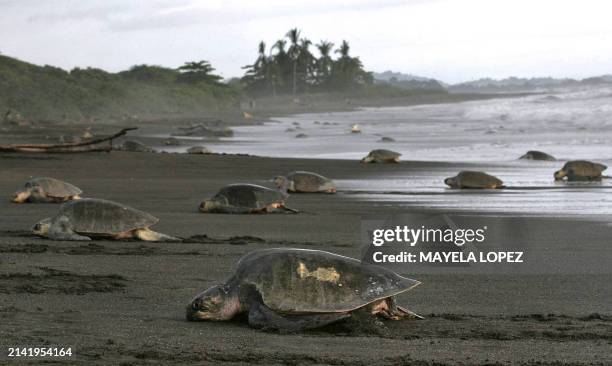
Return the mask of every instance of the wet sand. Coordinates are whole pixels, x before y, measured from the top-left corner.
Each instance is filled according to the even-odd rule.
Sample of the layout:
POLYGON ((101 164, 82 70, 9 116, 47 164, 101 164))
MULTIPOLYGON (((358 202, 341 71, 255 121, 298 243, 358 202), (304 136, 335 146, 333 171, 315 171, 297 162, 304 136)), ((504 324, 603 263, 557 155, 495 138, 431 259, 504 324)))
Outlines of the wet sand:
POLYGON ((424 321, 385 321, 383 326, 350 322, 299 334, 266 333, 250 329, 243 319, 225 323, 192 323, 184 319, 184 306, 199 291, 224 281, 241 255, 258 248, 293 247, 325 250, 354 257, 360 257, 359 233, 361 216, 400 213, 406 210, 393 203, 364 200, 357 195, 291 195, 289 206, 306 212, 298 215, 205 215, 197 212, 198 203, 226 183, 245 182, 269 185, 269 179, 279 173, 295 170, 311 170, 339 180, 364 179, 393 171, 412 172, 441 168, 460 169, 460 163, 410 163, 364 166, 348 160, 280 159, 238 156, 204 156, 115 152, 72 155, 0 154, 0 193, 6 197, 31 175, 58 177, 82 187, 85 196, 111 199, 149 212, 161 219, 154 230, 191 239, 184 243, 158 243, 95 241, 82 243, 43 240, 29 235, 31 224, 57 211, 57 204, 15 204, 0 199, 0 338, 3 344, 24 345, 50 344, 75 346, 78 364, 332 364, 336 365, 405 364, 429 365, 474 364, 604 365, 612 363, 611 269, 609 263, 611 225, 605 220, 585 221, 579 218, 532 217, 528 221, 515 216, 499 216, 495 220, 520 220, 544 253, 550 253, 560 270, 543 273, 488 273, 465 275, 420 272, 406 274, 423 282, 419 287, 398 297, 400 303, 427 317, 424 321))

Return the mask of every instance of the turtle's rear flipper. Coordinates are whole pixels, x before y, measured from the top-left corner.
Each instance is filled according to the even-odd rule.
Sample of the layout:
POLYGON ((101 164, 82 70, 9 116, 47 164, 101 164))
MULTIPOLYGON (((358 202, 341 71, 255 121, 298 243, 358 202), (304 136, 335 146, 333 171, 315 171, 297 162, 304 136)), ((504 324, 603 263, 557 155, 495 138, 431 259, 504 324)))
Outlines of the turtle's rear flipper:
POLYGON ((286 212, 284 213, 300 213, 300 211, 295 209, 290 208, 285 206, 283 206, 280 208, 286 212))
POLYGON ((396 306, 395 312, 394 310, 395 315, 402 317, 407 317, 419 319, 424 319, 424 317, 417 314, 407 309, 400 306, 396 306))
POLYGON ((309 329, 318 328, 350 317, 350 315, 345 313, 314 314, 310 315, 283 316, 276 313, 263 304, 253 304, 250 309, 249 314, 249 325, 254 328, 260 328, 264 330, 275 330, 283 332, 297 332, 309 329))
POLYGON ((134 236, 139 239, 143 241, 147 241, 160 242, 158 241, 167 242, 177 242, 182 241, 181 239, 164 234, 156 232, 152 230, 146 228, 144 229, 139 229, 134 232, 134 236))

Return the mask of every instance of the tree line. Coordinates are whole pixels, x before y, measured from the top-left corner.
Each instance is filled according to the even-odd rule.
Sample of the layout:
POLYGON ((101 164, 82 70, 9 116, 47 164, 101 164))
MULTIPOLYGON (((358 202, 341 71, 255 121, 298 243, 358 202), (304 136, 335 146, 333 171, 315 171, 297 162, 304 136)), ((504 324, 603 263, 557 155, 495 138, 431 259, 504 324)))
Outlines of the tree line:
POLYGON ((275 95, 280 94, 294 94, 316 91, 342 91, 373 82, 373 77, 371 73, 364 70, 363 65, 358 57, 351 57, 349 43, 344 39, 336 49, 334 43, 323 40, 313 46, 318 50, 318 56, 311 52, 312 41, 302 36, 300 29, 294 28, 287 32, 284 38, 276 41, 269 49, 264 41, 259 42, 257 57, 253 64, 243 67, 246 71, 241 81, 249 93, 258 95, 263 94, 275 95), (337 58, 333 59, 333 54, 338 54, 337 58))

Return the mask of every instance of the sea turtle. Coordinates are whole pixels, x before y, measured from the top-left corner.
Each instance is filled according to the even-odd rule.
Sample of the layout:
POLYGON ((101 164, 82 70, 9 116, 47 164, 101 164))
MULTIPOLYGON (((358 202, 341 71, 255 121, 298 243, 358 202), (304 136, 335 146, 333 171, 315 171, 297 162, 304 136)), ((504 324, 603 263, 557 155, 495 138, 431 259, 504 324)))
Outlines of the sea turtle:
POLYGON ((153 152, 153 149, 146 145, 138 141, 132 140, 128 140, 124 141, 119 150, 134 152, 153 152))
POLYGON ((355 259, 323 251, 287 248, 255 250, 241 258, 234 273, 226 283, 214 286, 199 294, 187 305, 186 318, 192 321, 208 320, 217 321, 229 320, 241 313, 247 313, 250 327, 288 331, 297 331, 319 327, 351 317, 351 313, 361 310, 393 320, 408 317, 421 317, 397 305, 395 296, 418 286, 419 281, 403 277, 384 267, 363 263, 355 259))
POLYGON ((167 146, 179 146, 181 145, 181 141, 178 139, 174 137, 170 137, 163 141, 163 143, 167 146))
POLYGON ((213 152, 207 148, 203 146, 194 146, 187 149, 187 151, 188 154, 210 154, 213 152))
POLYGON ((277 176, 272 180, 278 188, 283 192, 314 193, 336 193, 336 185, 329 179, 316 173, 305 171, 295 171, 283 176, 277 176))
POLYGON ((583 160, 568 161, 562 168, 554 173, 555 180, 561 180, 566 176, 568 181, 596 181, 602 179, 602 172, 606 170, 608 166, 601 164, 583 160))
POLYGON ((552 156, 546 153, 540 151, 530 150, 525 154, 519 157, 519 159, 532 160, 551 161, 555 161, 556 159, 552 156))
POLYGON ((36 224, 32 230, 34 234, 56 240, 72 240, 83 241, 98 237, 103 238, 122 239, 133 238, 145 241, 179 241, 180 239, 152 231, 148 228, 157 223, 158 219, 147 213, 115 202, 99 199, 81 199, 64 203, 56 216, 44 219, 36 224))
POLYGON ((399 157, 402 155, 399 153, 394 151, 383 149, 376 149, 371 151, 367 156, 361 159, 361 163, 399 163, 399 157))
POLYGON ((454 177, 445 178, 444 183, 453 188, 482 189, 493 189, 504 188, 503 182, 498 178, 483 172, 475 171, 462 171, 454 177))
POLYGON ((230 184, 220 189, 218 193, 210 199, 203 201, 199 207, 200 211, 206 213, 222 213, 239 214, 256 213, 279 212, 298 212, 295 210, 285 207, 286 194, 276 190, 253 184, 230 184))
POLYGON ((81 134, 81 138, 84 140, 89 140, 93 138, 95 136, 92 133, 90 128, 88 128, 81 134))
POLYGON ((56 203, 80 199, 81 189, 69 183, 49 177, 37 177, 29 179, 24 185, 23 188, 14 193, 12 197, 12 202, 19 203, 29 202, 36 203, 56 203))

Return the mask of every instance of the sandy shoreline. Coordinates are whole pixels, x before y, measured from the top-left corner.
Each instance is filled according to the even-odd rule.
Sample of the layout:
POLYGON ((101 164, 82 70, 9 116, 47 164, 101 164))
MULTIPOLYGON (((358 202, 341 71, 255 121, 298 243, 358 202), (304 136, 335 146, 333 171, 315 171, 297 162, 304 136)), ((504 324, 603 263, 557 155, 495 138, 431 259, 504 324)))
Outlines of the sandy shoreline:
POLYGON ((533 217, 523 222, 540 246, 542 256, 549 254, 552 261, 569 267, 541 274, 480 274, 466 275, 423 273, 412 275, 424 283, 414 290, 400 296, 399 302, 428 317, 423 321, 386 322, 384 328, 364 329, 352 323, 303 334, 283 335, 253 331, 244 322, 216 323, 189 323, 184 320, 184 305, 195 293, 226 278, 239 257, 256 248, 287 246, 326 250, 358 258, 360 221, 363 215, 400 213, 406 210, 388 203, 365 201, 350 195, 292 195, 290 205, 309 214, 241 216, 199 214, 196 210, 199 201, 215 192, 223 184, 238 182, 268 184, 269 178, 279 173, 297 169, 312 170, 337 179, 365 178, 390 169, 431 169, 448 163, 406 163, 395 166, 370 166, 367 170, 352 161, 334 160, 282 159, 232 156, 194 156, 179 154, 150 154, 113 152, 72 155, 35 155, 5 154, 0 157, 0 192, 11 193, 30 175, 48 175, 68 180, 84 189, 85 196, 112 199, 149 212, 161 219, 154 229, 183 237, 206 234, 210 239, 181 244, 96 241, 89 243, 52 242, 32 237, 27 231, 36 220, 54 214, 56 205, 16 205, 0 199, 0 294, 0 316, 4 325, 0 330, 0 338, 11 344, 71 344, 77 348, 78 363, 97 364, 165 364, 174 360, 184 364, 220 363, 297 364, 536 364, 606 364, 611 362, 610 345, 612 332, 610 270, 602 259, 609 253, 610 226, 605 222, 533 217))

